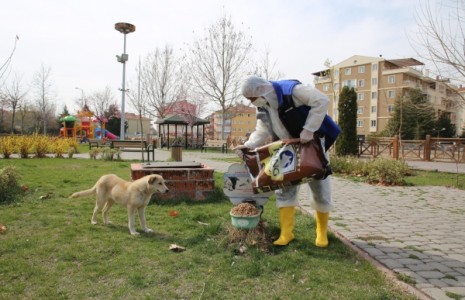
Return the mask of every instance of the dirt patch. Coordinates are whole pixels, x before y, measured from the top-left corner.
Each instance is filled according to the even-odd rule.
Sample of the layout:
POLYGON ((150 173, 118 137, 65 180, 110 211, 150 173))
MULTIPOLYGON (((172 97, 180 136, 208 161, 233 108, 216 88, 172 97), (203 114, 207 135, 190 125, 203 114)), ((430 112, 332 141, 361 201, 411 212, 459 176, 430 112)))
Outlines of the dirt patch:
POLYGON ((255 228, 251 229, 237 229, 229 223, 227 227, 228 235, 228 241, 229 247, 237 249, 239 253, 244 254, 246 253, 249 247, 255 247, 265 252, 269 252, 269 249, 272 244, 272 238, 269 233, 267 229, 267 222, 260 220, 258 224, 255 228))

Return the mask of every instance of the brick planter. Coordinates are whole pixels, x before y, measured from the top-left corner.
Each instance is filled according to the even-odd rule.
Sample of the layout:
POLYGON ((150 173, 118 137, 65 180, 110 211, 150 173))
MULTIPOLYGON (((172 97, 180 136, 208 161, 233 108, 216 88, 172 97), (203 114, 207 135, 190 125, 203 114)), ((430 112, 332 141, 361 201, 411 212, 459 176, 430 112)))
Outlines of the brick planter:
POLYGON ((200 163, 194 162, 154 162, 150 163, 139 163, 131 164, 131 176, 132 180, 136 180, 146 175, 153 174, 160 174, 165 180, 166 184, 170 191, 166 194, 156 194, 156 197, 164 199, 170 199, 182 197, 186 197, 197 200, 204 200, 214 189, 214 169, 208 167, 200 163))

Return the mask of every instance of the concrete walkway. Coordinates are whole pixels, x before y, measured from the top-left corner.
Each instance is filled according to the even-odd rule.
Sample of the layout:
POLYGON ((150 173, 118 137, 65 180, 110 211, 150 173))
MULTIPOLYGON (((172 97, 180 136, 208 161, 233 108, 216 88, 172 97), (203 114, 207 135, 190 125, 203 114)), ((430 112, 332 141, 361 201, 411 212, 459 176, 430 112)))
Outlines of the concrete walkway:
MULTIPOLYGON (((447 296, 447 293, 452 293, 465 300, 465 191, 446 187, 388 187, 357 183, 334 176, 332 182, 333 200, 335 208, 330 215, 330 226, 335 235, 389 274, 401 274, 416 281, 410 288, 419 299, 454 299, 447 296)), ((220 160, 226 157, 234 157, 235 154, 183 152, 183 161, 194 161, 201 162, 221 172, 225 172, 231 164, 220 160)), ((465 173, 465 164, 430 162, 407 162, 412 168, 465 173)), ((300 201, 302 209, 313 215, 308 196, 310 192, 305 184, 300 190, 300 201)), ((155 160, 160 161, 167 160, 170 156, 170 151, 157 149, 155 160)), ((140 153, 123 153, 123 159, 140 159, 140 153)))

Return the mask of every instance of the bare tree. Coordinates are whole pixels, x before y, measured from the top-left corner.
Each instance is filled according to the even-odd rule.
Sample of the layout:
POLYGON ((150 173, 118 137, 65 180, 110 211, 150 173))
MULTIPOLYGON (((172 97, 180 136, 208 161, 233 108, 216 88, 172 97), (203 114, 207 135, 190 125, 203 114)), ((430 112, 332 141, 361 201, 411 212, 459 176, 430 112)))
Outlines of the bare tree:
POLYGON ((130 105, 136 110, 139 117, 139 121, 142 135, 144 134, 143 126, 142 117, 146 115, 147 111, 147 98, 144 93, 144 92, 141 87, 141 62, 139 58, 139 64, 136 70, 138 74, 137 85, 137 90, 131 89, 128 90, 127 94, 129 101, 130 105))
POLYGON ((16 74, 13 80, 9 86, 6 85, 3 90, 4 96, 7 102, 7 106, 11 109, 11 125, 10 132, 14 134, 14 128, 16 113, 17 109, 21 104, 28 92, 22 85, 22 78, 16 74))
POLYGON ((18 107, 18 113, 20 121, 20 133, 23 134, 25 130, 24 131, 26 117, 31 115, 30 109, 30 105, 27 100, 28 99, 24 99, 24 101, 22 101, 18 107))
POLYGON ((11 69, 11 64, 13 56, 15 52, 17 43, 19 39, 20 38, 16 35, 15 39, 14 46, 10 54, 5 60, 0 67, 0 89, 2 88, 6 81, 6 80, 9 76, 11 69))
POLYGON ((448 78, 457 83, 463 84, 465 79, 465 59, 464 55, 465 47, 465 23, 463 22, 465 17, 465 0, 448 0, 440 1, 432 8, 430 0, 419 2, 420 6, 416 14, 416 20, 418 27, 418 31, 415 38, 411 38, 411 43, 419 56, 433 65, 439 75, 444 78, 448 78))
POLYGON ((7 106, 7 100, 4 94, 0 92, 0 132, 4 132, 5 128, 5 114, 6 110, 5 109, 7 106))
POLYGON ((106 112, 110 111, 110 106, 114 105, 117 106, 114 96, 110 87, 106 86, 104 90, 100 91, 95 91, 91 96, 87 98, 85 105, 89 105, 90 111, 91 109, 98 120, 102 122, 106 112))
POLYGON ((42 64, 39 70, 34 75, 32 84, 35 91, 36 103, 37 108, 40 113, 40 117, 42 125, 44 136, 47 131, 47 124, 48 114, 53 113, 52 99, 53 97, 51 77, 51 71, 50 67, 46 67, 42 64))
POLYGON ((197 121, 198 118, 200 118, 200 114, 205 111, 206 104, 207 100, 202 97, 202 95, 198 95, 194 93, 189 93, 189 100, 186 98, 180 98, 178 103, 182 105, 176 105, 176 108, 174 110, 175 113, 183 117, 190 128, 192 133, 193 127, 197 121))
MULTIPOLYGON (((337 108, 337 104, 339 96, 339 90, 340 89, 336 88, 335 75, 336 74, 334 66, 333 67, 332 62, 330 59, 326 59, 323 65, 327 68, 322 75, 326 76, 330 81, 330 85, 331 85, 330 89, 332 92, 333 99, 332 100, 335 104, 335 108, 337 108)), ((336 121, 338 118, 338 110, 333 110, 333 112, 329 112, 336 121)))
POLYGON ((250 51, 252 45, 249 37, 242 32, 236 29, 231 19, 224 16, 215 23, 206 29, 205 36, 194 41, 187 58, 188 66, 190 72, 195 86, 204 97, 221 107, 221 111, 223 120, 221 129, 222 133, 222 139, 224 139, 225 118, 229 109, 234 106, 240 97, 240 88, 241 82, 248 66, 250 51))
POLYGON ((176 57, 171 46, 166 45, 164 50, 157 49, 146 56, 140 72, 141 92, 149 108, 148 111, 153 117, 160 118, 164 118, 169 110, 170 105, 177 100, 179 91, 184 81, 186 72, 182 72, 180 65, 181 63, 176 57))
POLYGON ((277 80, 284 77, 284 74, 277 69, 277 60, 273 60, 271 57, 270 51, 268 47, 265 47, 265 48, 264 52, 259 60, 257 65, 255 67, 255 71, 252 73, 259 75, 263 78, 269 80, 277 80))

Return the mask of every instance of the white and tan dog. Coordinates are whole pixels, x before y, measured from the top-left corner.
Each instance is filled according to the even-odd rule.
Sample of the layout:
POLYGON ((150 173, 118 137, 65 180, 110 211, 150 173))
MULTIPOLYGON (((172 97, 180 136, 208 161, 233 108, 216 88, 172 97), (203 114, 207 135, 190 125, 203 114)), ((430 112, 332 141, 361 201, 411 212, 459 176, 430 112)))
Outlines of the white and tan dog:
POLYGON ((109 174, 101 177, 91 189, 73 193, 69 198, 75 198, 85 196, 96 195, 96 205, 93 211, 91 223, 97 225, 97 215, 98 211, 103 210, 103 219, 105 224, 111 224, 108 218, 109 211, 113 204, 117 203, 128 208, 128 227, 131 235, 136 235, 140 234, 135 229, 135 212, 138 211, 141 226, 144 232, 154 232, 146 226, 145 209, 149 202, 152 195, 156 192, 167 193, 169 190, 166 185, 162 176, 153 174, 145 176, 132 182, 126 181, 113 174, 109 174))

